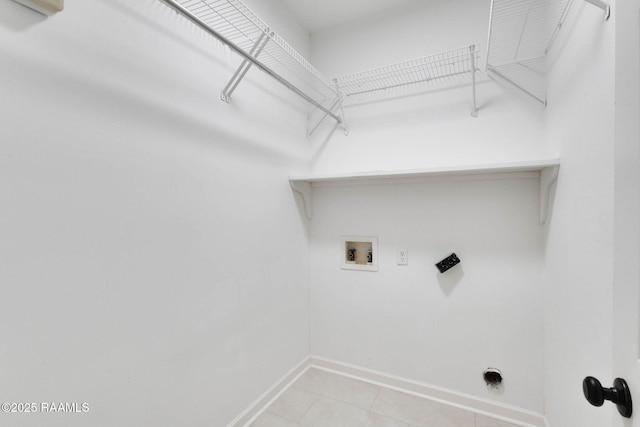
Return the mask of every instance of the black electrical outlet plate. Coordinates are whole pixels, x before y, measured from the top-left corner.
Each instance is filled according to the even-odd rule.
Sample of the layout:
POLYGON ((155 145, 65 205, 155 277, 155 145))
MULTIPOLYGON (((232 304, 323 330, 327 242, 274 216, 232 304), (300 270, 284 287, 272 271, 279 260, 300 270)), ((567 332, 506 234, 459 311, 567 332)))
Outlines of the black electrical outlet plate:
POLYGON ((451 255, 434 265, 439 269, 440 273, 444 273, 445 272, 459 263, 460 263, 460 260, 455 253, 452 253, 451 255))

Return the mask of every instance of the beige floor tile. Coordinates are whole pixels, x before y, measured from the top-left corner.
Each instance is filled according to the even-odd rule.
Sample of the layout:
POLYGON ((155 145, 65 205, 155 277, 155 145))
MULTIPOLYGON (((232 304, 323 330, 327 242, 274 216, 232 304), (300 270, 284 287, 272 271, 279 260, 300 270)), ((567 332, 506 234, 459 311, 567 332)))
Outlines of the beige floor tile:
POLYGON ((297 380, 294 386, 308 391, 329 397, 360 408, 369 409, 373 403, 380 388, 379 386, 360 381, 318 369, 311 368, 297 380))
POLYGON ((291 421, 269 412, 265 412, 255 421, 251 425, 251 427, 301 427, 298 423, 291 421))
POLYGON ((286 391, 275 401, 269 406, 268 411, 287 419, 294 421, 298 421, 307 411, 319 397, 317 394, 295 387, 291 387, 286 391))
POLYGON ((413 427, 473 427, 475 422, 475 418, 473 413, 408 394, 399 392, 393 390, 382 388, 379 393, 370 411, 407 422, 413 427))
POLYGON ((305 415, 300 422, 304 427, 409 427, 409 424, 388 417, 358 408, 336 400, 324 397, 320 397, 309 410, 305 415))
POLYGON ((477 414, 476 415, 476 427, 518 427, 517 425, 502 421, 489 417, 477 414))

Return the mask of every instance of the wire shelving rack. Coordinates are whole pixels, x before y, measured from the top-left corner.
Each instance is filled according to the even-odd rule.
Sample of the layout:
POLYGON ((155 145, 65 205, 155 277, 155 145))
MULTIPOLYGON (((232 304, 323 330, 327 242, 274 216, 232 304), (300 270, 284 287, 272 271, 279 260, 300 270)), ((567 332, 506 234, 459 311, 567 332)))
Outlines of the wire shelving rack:
POLYGON ((370 96, 393 95, 400 90, 409 87, 413 88, 420 87, 426 88, 433 83, 454 82, 459 82, 463 81, 471 84, 473 91, 473 115, 476 116, 475 84, 479 52, 474 45, 439 53, 348 75, 335 79, 339 90, 345 96, 346 101, 359 102, 368 100, 370 96))
POLYGON ((160 0, 205 31, 219 40, 241 56, 244 60, 223 90, 221 96, 224 101, 230 102, 232 94, 251 66, 255 66, 268 74, 340 123, 342 119, 324 105, 338 98, 334 83, 323 75, 279 35, 272 31, 268 25, 239 0, 160 0))
POLYGON ((160 0, 209 34, 215 37, 244 59, 222 91, 221 96, 222 101, 230 102, 232 94, 252 66, 257 67, 296 93, 316 108, 310 113, 308 136, 312 134, 324 120, 330 117, 347 129, 343 119, 343 103, 350 102, 356 103, 370 96, 382 97, 395 95, 402 90, 428 88, 435 83, 458 82, 463 81, 471 84, 473 105, 472 116, 477 116, 476 99, 476 74, 478 70, 479 50, 474 45, 344 76, 331 80, 324 76, 288 43, 239 0, 160 0))
MULTIPOLYGON (((491 7, 486 67, 487 75, 506 81, 537 100, 546 105, 545 75, 546 71, 546 56, 554 43, 574 0, 492 0, 491 7)), ((609 19, 610 11, 609 5, 600 0, 584 0, 587 2, 604 10, 604 20, 609 19)))

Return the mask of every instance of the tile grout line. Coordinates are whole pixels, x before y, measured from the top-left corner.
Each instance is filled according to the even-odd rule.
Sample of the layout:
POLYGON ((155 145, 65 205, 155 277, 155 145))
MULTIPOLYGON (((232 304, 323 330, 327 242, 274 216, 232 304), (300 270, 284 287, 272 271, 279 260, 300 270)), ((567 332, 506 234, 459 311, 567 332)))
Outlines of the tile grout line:
MULTIPOLYGON (((411 427, 409 423, 391 416, 374 412, 355 405, 351 403, 346 402, 336 398, 325 395, 320 396, 326 399, 345 405, 357 410, 366 412, 381 416, 382 417, 403 423, 410 427, 411 427)), ((303 424, 302 427, 306 427, 303 424)))
MULTIPOLYGON (((306 390, 305 391, 312 394, 316 396, 313 402, 309 406, 298 420, 296 420, 296 423, 303 427, 305 425, 301 423, 303 419, 314 405, 316 404, 321 396, 320 394, 306 390)), ((290 386, 295 389, 295 383, 290 386)), ((301 388, 300 388, 300 390, 305 390, 301 388)))
MULTIPOLYGON (((403 393, 403 392, 396 389, 385 384, 364 380, 352 375, 346 375, 338 371, 312 365, 309 369, 315 368, 323 372, 356 381, 373 385, 377 388, 376 395, 368 409, 343 400, 335 396, 327 394, 326 392, 321 392, 320 397, 349 406, 349 407, 365 411, 369 414, 383 417, 390 420, 393 420, 408 427, 415 427, 410 422, 385 413, 374 411, 373 408, 381 393, 384 389, 396 391, 403 393)), ((430 400, 421 395, 417 394, 416 395, 410 394, 414 397, 428 402, 430 400)), ((462 409, 464 412, 474 413, 465 409, 462 409)), ((474 415, 474 426, 468 426, 471 427, 475 427, 475 413, 474 415)), ((295 382, 290 386, 296 387, 295 382)))
POLYGON ((382 386, 377 385, 378 391, 377 389, 376 395, 371 404, 368 410, 371 412, 373 412, 372 409, 375 404, 377 400, 381 390, 382 390, 382 386))
MULTIPOLYGON (((313 360, 317 359, 322 362, 322 358, 311 356, 310 358, 311 362, 310 367, 323 371, 385 388, 391 390, 410 395, 415 397, 472 413, 479 417, 484 416, 503 422, 510 424, 508 427, 541 427, 540 425, 518 420, 502 415, 489 412, 483 409, 479 410, 464 404, 458 403, 439 397, 434 397, 424 393, 402 385, 395 385, 383 380, 368 378, 360 374, 345 371, 332 366, 326 366, 313 360)), ((325 359, 331 364, 340 363, 325 359)), ((400 378, 401 381, 407 381, 412 384, 414 382, 400 378)), ((363 369, 355 366, 355 369, 361 370, 363 369)), ((350 368, 349 364, 342 367, 350 368)))
MULTIPOLYGON (((408 426, 408 427, 412 427, 409 422, 395 417, 390 415, 381 413, 375 412, 370 409, 366 409, 348 402, 346 402, 337 398, 326 395, 321 395, 326 399, 334 401, 358 410, 364 411, 368 413, 376 415, 392 420, 399 422, 408 426)), ((379 386, 378 391, 376 395, 376 399, 381 390, 382 390, 383 386, 379 386)), ((375 398, 374 401, 375 404, 375 398)))
MULTIPOLYGON (((268 410, 274 402, 278 399, 288 390, 292 387, 295 382, 301 377, 310 369, 309 358, 306 358, 299 366, 304 366, 301 371, 297 374, 279 391, 259 410, 246 422, 242 423, 242 427, 250 427, 263 413, 268 412, 273 413, 268 410)), ((237 420, 235 420, 226 427, 237 427, 237 420)), ((297 369, 297 367, 291 371, 286 375, 288 376, 297 369)))
MULTIPOLYGON (((372 410, 380 399, 380 395, 384 389, 396 391, 400 393, 409 395, 420 400, 429 401, 434 401, 418 393, 407 393, 403 390, 401 391, 392 386, 370 381, 353 376, 340 373, 330 369, 324 369, 321 367, 309 366, 299 374, 280 392, 278 398, 285 394, 289 390, 296 389, 311 394, 313 397, 311 404, 306 408, 303 414, 296 419, 286 417, 282 417, 288 420, 294 422, 296 426, 305 427, 303 420, 308 415, 312 408, 316 407, 321 398, 347 406, 354 409, 364 411, 370 415, 379 416, 398 422, 407 427, 415 427, 412 423, 406 420, 387 414, 372 410), (310 390, 305 387, 301 387, 297 384, 299 380, 313 368, 315 368, 328 374, 350 379, 359 382, 371 384, 376 386, 376 393, 370 405, 360 405, 342 400, 340 397, 327 394, 326 386, 319 392, 315 390, 310 390)), ((478 427, 480 414, 476 412, 461 408, 457 408, 474 415, 470 427, 478 427)), ((277 413, 271 411, 271 407, 275 400, 262 410, 277 416, 282 416, 277 413)), ((443 404, 437 401, 433 403, 443 404)), ((444 406, 452 406, 445 403, 444 406)), ((512 427, 518 426, 509 424, 512 427)))
POLYGON ((375 397, 371 405, 367 411, 371 414, 373 414, 383 416, 401 423, 406 424, 407 427, 412 427, 410 423, 391 416, 374 411, 373 408, 378 399, 379 395, 383 388, 387 388, 381 385, 377 385, 378 389, 375 397))

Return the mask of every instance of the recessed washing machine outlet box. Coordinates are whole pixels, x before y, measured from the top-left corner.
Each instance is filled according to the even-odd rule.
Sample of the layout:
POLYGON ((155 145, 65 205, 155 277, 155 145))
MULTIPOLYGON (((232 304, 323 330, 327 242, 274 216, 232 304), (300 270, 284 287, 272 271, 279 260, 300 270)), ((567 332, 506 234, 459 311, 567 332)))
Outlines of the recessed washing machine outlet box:
POLYGON ((367 271, 378 271, 378 242, 377 237, 371 236, 341 236, 340 254, 341 268, 345 269, 367 271))

